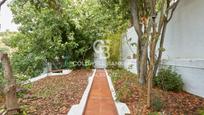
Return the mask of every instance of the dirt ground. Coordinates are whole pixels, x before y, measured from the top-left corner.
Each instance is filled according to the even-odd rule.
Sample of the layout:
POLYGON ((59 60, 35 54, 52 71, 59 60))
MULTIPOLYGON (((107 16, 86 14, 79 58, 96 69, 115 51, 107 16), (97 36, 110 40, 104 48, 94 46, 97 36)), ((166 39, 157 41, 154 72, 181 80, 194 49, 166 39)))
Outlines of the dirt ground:
MULTIPOLYGON (((77 104, 80 102, 81 98, 86 87, 88 82, 88 77, 92 74, 91 70, 80 69, 82 70, 76 70, 72 71, 69 75, 61 76, 54 76, 45 78, 36 82, 32 84, 31 88, 20 98, 19 97, 19 102, 22 110, 29 115, 67 115, 68 112, 72 105, 77 104)), ((0 97, 0 103, 3 102, 3 98, 0 97)))
POLYGON ((109 73, 112 78, 113 83, 117 93, 118 97, 117 97, 119 101, 126 103, 129 108, 131 112, 131 115, 160 115, 158 113, 162 113, 161 115, 203 115, 204 105, 204 98, 199 97, 188 93, 184 91, 180 92, 178 92, 164 91, 158 88, 154 87, 153 86, 152 93, 152 100, 154 100, 154 97, 158 97, 162 100, 163 104, 163 106, 161 110, 156 113, 158 114, 153 114, 155 111, 154 112, 152 108, 147 108, 146 102, 146 98, 147 94, 146 87, 142 87, 138 84, 137 79, 137 75, 128 72, 124 70, 109 70, 109 73), (202 110, 202 113, 198 112, 202 110))

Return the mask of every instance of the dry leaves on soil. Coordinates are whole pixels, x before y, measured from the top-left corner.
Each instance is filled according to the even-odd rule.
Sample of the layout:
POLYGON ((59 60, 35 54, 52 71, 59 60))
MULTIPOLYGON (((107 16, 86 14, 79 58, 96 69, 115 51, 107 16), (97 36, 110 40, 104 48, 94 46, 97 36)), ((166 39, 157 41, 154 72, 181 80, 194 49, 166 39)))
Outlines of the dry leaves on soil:
POLYGON ((92 75, 91 74, 91 70, 74 70, 73 72, 68 75, 62 76, 58 76, 48 77, 34 83, 33 86, 30 91, 27 95, 20 99, 20 103, 23 108, 24 109, 29 113, 27 114, 38 115, 67 115, 67 113, 71 107, 72 105, 77 104, 79 103, 85 89, 87 85, 88 76, 92 75))

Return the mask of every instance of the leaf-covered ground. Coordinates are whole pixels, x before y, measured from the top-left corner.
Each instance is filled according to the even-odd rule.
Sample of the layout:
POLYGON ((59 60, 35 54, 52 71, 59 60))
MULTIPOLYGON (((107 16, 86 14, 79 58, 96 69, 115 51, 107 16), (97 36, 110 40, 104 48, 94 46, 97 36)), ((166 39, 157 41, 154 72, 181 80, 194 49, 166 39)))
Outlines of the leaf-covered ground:
POLYGON ((71 107, 72 105, 77 104, 79 103, 85 89, 87 85, 88 76, 90 76, 92 72, 90 71, 92 70, 74 70, 74 71, 69 74, 70 75, 62 76, 58 76, 48 77, 34 83, 28 94, 27 94, 21 98, 20 99, 20 104, 23 109, 30 115, 67 115, 67 113, 71 107))
MULTIPOLYGON (((148 109, 146 105, 146 92, 147 92, 145 87, 141 87, 137 82, 137 77, 136 75, 131 73, 124 70, 110 70, 109 73, 112 79, 114 86, 116 90, 118 100, 122 102, 126 103, 131 111, 131 115, 147 115, 151 112, 155 112, 151 109, 148 109)), ((162 100, 164 104, 163 108, 159 112, 164 114, 165 115, 204 115, 198 112, 204 110, 204 98, 198 97, 194 95, 184 92, 174 93, 176 92, 169 92, 161 90, 157 88, 153 88, 152 95, 152 97, 156 96, 158 97, 159 96, 161 100, 162 100)))

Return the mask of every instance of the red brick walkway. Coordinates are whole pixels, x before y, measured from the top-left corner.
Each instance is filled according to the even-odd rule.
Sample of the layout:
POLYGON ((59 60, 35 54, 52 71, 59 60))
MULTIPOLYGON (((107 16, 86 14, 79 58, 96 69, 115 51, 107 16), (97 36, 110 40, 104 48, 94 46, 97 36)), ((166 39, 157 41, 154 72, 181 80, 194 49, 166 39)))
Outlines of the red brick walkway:
POLYGON ((117 115, 117 112, 116 107, 113 100, 110 90, 107 78, 104 70, 97 70, 95 75, 91 90, 89 95, 86 107, 84 113, 84 115, 117 115))

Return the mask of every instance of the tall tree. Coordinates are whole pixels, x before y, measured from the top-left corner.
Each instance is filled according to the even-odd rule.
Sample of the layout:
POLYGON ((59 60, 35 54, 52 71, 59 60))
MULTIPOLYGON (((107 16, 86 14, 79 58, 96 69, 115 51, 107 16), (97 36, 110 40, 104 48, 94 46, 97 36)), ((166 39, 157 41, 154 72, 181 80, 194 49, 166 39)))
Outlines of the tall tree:
MULTIPOLYGON (((6 113, 7 115, 11 115, 18 114, 20 109, 17 101, 16 92, 16 80, 13 75, 12 70, 12 69, 8 55, 0 52, 0 62, 2 63, 3 69, 4 78, 6 82, 4 90, 5 95, 6 99, 6 104, 5 102, 6 109, 6 113)), ((0 3, 0 8, 1 10, 1 6, 8 0, 1 0, 0 3)))
POLYGON ((17 102, 16 91, 16 80, 14 76, 13 77, 12 68, 10 64, 10 61, 7 54, 0 53, 0 59, 2 63, 3 67, 4 78, 6 82, 4 90, 6 99, 6 104, 5 102, 6 108, 6 114, 9 115, 13 115, 18 113, 19 111, 19 106, 17 102))
POLYGON ((149 108, 150 106, 151 91, 152 83, 152 79, 155 75, 157 71, 159 65, 161 61, 162 52, 164 51, 163 45, 165 36, 166 30, 167 25, 172 18, 174 12, 180 0, 165 0, 167 1, 161 0, 153 0, 151 1, 147 0, 141 1, 135 0, 131 0, 131 12, 133 19, 133 25, 137 33, 138 37, 138 52, 137 50, 138 59, 137 64, 138 62, 138 67, 139 83, 144 84, 146 79, 147 81, 147 104, 149 108), (156 54, 156 48, 158 44, 159 46, 159 52, 160 53, 156 54), (161 41, 158 43, 159 39, 161 41))
MULTIPOLYGON (((125 11, 131 13, 132 26, 135 28, 137 35, 138 39, 137 44, 137 62, 138 76, 138 80, 140 84, 145 85, 147 80, 148 91, 147 100, 148 107, 149 105, 150 107, 150 99, 152 83, 152 79, 156 74, 159 64, 160 66, 163 51, 165 50, 163 45, 167 26, 170 21, 172 18, 175 10, 180 0, 129 0, 131 1, 125 3, 127 7, 129 4, 129 8, 125 11), (157 45, 159 47, 158 52, 158 54, 156 53, 157 49, 156 50, 157 45)), ((118 5, 122 7, 124 6, 119 4, 124 3, 120 0, 109 0, 108 4, 109 3, 113 3, 111 5, 113 6, 118 5)))

